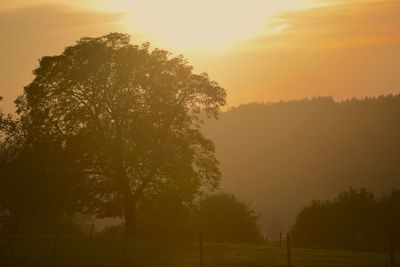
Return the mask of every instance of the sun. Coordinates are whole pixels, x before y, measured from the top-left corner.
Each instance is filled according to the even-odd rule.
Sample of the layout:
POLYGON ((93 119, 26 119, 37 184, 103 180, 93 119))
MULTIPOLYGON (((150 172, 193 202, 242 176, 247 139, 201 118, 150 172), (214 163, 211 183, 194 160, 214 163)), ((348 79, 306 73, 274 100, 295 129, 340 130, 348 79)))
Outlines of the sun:
POLYGON ((255 33, 262 24, 263 18, 261 11, 248 17, 243 5, 234 4, 228 4, 224 1, 206 1, 163 1, 157 9, 143 13, 134 13, 131 22, 127 26, 137 27, 144 30, 147 33, 171 46, 178 47, 191 48, 223 46, 236 42, 255 33))
POLYGON ((156 41, 171 47, 182 48, 208 48, 225 46, 234 43, 255 33, 262 24, 263 20, 263 16, 262 12, 252 12, 253 16, 248 16, 248 7, 240 3, 240 1, 229 3, 226 1, 212 1, 208 0, 198 1, 190 1, 171 0, 167 1, 140 1, 131 4, 131 13, 126 16, 124 24, 127 30, 133 30, 147 36, 156 41))
POLYGON ((103 5, 105 9, 124 13, 123 26, 126 31, 142 36, 149 40, 169 47, 191 49, 202 49, 230 47, 244 39, 254 36, 260 33, 265 25, 267 19, 283 11, 301 7, 308 1, 294 0, 246 0, 201 0, 138 0, 134 1, 126 0, 103 0, 103 5))

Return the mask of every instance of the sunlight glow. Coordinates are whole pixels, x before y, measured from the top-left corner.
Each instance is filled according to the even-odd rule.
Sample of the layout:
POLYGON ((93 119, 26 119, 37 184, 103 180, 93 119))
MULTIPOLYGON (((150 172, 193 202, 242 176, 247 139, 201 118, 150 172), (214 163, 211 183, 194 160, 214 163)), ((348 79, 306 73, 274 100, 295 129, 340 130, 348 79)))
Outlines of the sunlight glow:
MULTIPOLYGON (((123 12, 125 15, 123 25, 126 31, 138 34, 150 40, 170 47, 191 49, 224 47, 226 49, 240 41, 262 33, 268 19, 282 12, 304 8, 310 5, 310 1, 304 0, 282 0, 278 1, 264 0, 239 0, 235 1, 225 0, 204 0, 200 1, 190 0, 171 0, 167 1, 153 0, 139 0, 135 1, 123 0, 112 1, 108 0, 103 0, 103 9, 110 11, 123 12)), ((284 30, 281 25, 272 25, 273 34, 284 30)))

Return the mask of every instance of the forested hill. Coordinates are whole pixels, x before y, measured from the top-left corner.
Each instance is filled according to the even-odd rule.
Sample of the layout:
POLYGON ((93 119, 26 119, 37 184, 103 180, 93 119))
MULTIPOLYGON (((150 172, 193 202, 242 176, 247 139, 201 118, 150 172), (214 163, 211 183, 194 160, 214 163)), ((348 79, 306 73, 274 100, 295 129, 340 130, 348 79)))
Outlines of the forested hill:
POLYGON ((216 143, 217 156, 221 163, 221 169, 223 173, 222 188, 237 195, 245 200, 252 202, 252 206, 261 214, 264 228, 271 234, 287 229, 293 222, 294 217, 303 205, 315 198, 321 199, 330 198, 350 186, 367 188, 378 193, 396 187, 400 188, 400 95, 389 95, 375 98, 355 99, 336 103, 332 98, 324 97, 307 100, 269 104, 253 104, 243 105, 223 113, 219 121, 207 121, 204 132, 216 143))

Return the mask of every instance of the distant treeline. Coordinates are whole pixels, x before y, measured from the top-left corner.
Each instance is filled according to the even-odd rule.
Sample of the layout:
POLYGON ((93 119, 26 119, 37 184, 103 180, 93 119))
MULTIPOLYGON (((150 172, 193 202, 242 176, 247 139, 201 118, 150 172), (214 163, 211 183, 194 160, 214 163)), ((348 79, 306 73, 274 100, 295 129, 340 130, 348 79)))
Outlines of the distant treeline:
POLYGON ((219 121, 207 121, 203 131, 216 143, 217 158, 220 162, 223 176, 221 185, 224 190, 231 192, 243 199, 252 202, 253 206, 261 213, 264 227, 269 236, 279 237, 279 231, 287 231, 294 222, 295 217, 303 205, 313 199, 329 199, 349 187, 366 188, 376 193, 388 192, 393 188, 400 188, 400 95, 387 95, 360 99, 352 99, 344 101, 336 101, 330 97, 323 97, 294 101, 265 104, 247 104, 223 112, 219 121), (279 218, 281 229, 272 220, 274 216, 279 218))
POLYGON ((365 189, 356 190, 352 188, 340 194, 332 200, 316 200, 311 202, 301 210, 292 229, 292 235, 296 246, 316 247, 346 249, 381 250, 386 250, 392 242, 400 244, 400 190, 395 189, 379 198, 365 189))

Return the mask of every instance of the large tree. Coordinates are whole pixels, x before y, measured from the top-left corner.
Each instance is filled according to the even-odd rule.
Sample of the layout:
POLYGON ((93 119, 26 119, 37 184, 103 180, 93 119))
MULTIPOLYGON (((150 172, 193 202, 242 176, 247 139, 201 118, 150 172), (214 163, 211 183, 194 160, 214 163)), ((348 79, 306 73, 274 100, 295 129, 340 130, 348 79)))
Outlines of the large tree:
POLYGON ((220 107, 225 104, 225 90, 205 74, 194 74, 193 69, 182 56, 174 57, 165 50, 151 49, 147 43, 140 46, 130 44, 129 36, 125 34, 113 33, 97 38, 82 38, 74 45, 66 48, 61 55, 42 57, 39 66, 34 72, 35 78, 24 90, 24 94, 16 101, 22 123, 29 125, 29 129, 36 136, 45 136, 50 139, 59 140, 63 146, 75 146, 80 153, 80 160, 86 163, 87 185, 88 190, 85 195, 92 206, 86 202, 85 206, 96 208, 99 213, 124 216, 127 236, 134 236, 138 206, 141 202, 165 190, 172 190, 181 195, 182 201, 191 201, 203 186, 216 187, 220 176, 213 143, 201 134, 202 116, 217 118, 220 107))

